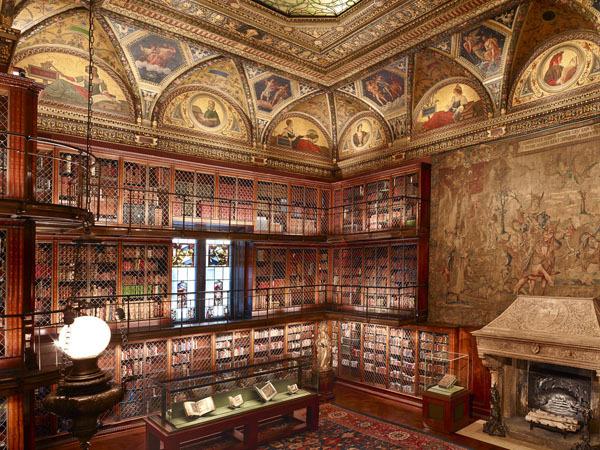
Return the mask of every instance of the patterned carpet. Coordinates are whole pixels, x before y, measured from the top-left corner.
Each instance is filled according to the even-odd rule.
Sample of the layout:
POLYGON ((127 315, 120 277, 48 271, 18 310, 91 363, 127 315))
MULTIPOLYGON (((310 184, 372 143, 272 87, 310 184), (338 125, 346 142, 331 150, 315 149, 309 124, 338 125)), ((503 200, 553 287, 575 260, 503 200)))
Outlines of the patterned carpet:
POLYGON ((315 432, 305 432, 283 439, 274 441, 259 448, 264 450, 297 449, 309 450, 326 449, 361 450, 405 449, 446 450, 465 449, 429 435, 401 426, 353 412, 333 404, 322 404, 320 408, 319 430, 315 432))

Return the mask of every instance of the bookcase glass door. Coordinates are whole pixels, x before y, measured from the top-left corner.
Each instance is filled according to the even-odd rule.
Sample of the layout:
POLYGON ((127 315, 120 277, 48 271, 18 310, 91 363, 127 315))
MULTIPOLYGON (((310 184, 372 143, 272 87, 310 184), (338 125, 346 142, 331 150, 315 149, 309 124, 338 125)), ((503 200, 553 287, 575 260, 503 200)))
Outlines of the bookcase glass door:
POLYGON ((174 238, 172 242, 172 285, 171 316, 173 320, 177 322, 192 321, 197 319, 196 301, 197 259, 196 253, 197 247, 197 241, 193 239, 184 239, 174 238))
POLYGON ((232 285, 231 268, 231 252, 232 246, 230 240, 206 240, 205 267, 205 283, 204 306, 205 319, 221 318, 229 316, 232 285))

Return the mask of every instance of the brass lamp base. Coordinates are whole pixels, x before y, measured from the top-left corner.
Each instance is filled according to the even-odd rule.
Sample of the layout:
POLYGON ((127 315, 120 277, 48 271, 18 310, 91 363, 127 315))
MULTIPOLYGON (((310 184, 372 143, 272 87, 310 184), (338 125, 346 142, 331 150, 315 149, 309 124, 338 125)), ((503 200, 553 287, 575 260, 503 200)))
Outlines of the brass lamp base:
POLYGON ((123 388, 119 385, 112 385, 110 376, 97 367, 97 357, 83 360, 74 360, 71 368, 56 393, 50 393, 43 402, 46 409, 60 416, 73 420, 72 434, 79 440, 83 449, 89 448, 89 442, 98 429, 98 417, 103 413, 111 409, 123 396, 123 388))

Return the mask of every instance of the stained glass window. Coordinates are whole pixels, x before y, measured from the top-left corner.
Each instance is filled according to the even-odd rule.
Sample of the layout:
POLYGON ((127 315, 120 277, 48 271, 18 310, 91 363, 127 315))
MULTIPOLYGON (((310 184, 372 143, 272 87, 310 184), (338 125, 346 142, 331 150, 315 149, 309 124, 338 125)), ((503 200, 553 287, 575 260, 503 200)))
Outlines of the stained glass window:
POLYGON ((320 16, 333 17, 338 16, 356 4, 361 0, 256 0, 257 2, 286 15, 299 17, 306 16, 320 16))

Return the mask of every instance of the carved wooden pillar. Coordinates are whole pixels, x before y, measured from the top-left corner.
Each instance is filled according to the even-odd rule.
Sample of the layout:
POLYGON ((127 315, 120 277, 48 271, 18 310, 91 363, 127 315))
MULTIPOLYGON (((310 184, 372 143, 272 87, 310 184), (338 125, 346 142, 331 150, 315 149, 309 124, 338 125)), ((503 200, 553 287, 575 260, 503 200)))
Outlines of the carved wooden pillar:
POLYGON ((482 359, 483 365, 490 370, 491 378, 491 412, 490 417, 483 427, 483 431, 494 436, 506 436, 506 429, 503 418, 504 413, 503 404, 504 391, 503 387, 504 383, 504 368, 505 362, 503 358, 499 358, 488 355, 484 355, 482 359))
MULTIPOLYGON (((0 73, 0 149, 2 156, 1 190, 0 201, 4 203, 1 208, 0 229, 3 281, 0 291, 0 299, 4 320, 0 346, 0 374, 17 377, 31 367, 28 363, 35 362, 31 339, 33 335, 33 319, 30 314, 34 308, 35 244, 35 221, 18 218, 21 203, 34 201, 35 155, 36 149, 34 141, 27 139, 27 136, 35 136, 37 128, 37 100, 41 87, 33 81, 23 77, 0 73)), ((33 424, 31 419, 32 397, 31 391, 18 390, 7 396, 6 405, 8 448, 15 450, 31 448, 33 424)))

